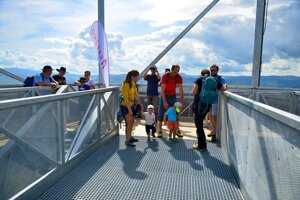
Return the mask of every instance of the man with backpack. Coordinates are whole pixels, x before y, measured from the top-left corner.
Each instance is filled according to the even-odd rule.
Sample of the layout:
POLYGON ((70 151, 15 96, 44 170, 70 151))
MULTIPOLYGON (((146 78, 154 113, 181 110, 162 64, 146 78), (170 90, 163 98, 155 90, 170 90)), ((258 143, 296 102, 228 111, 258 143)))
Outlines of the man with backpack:
POLYGON ((34 75, 33 86, 49 86, 53 88, 55 88, 59 85, 58 84, 51 76, 53 70, 51 66, 47 65, 45 66, 44 66, 42 70, 43 72, 35 76, 34 75))
POLYGON ((165 73, 162 77, 161 86, 161 96, 159 104, 158 125, 158 137, 162 137, 162 124, 165 111, 170 107, 172 107, 177 100, 176 99, 176 87, 180 88, 179 89, 180 97, 180 102, 182 106, 182 111, 184 108, 184 98, 183 85, 182 87, 183 81, 182 76, 178 74, 180 70, 180 66, 178 65, 172 65, 171 70, 169 73, 165 73))
MULTIPOLYGON (((216 140, 216 132, 217 124, 218 106, 218 94, 214 99, 214 100, 211 107, 209 115, 211 127, 211 133, 207 135, 209 136, 207 137, 211 137, 211 142, 215 142, 216 140)), ((222 83, 224 86, 223 90, 227 90, 227 85, 225 79, 224 79, 219 75, 218 74, 219 68, 220 67, 214 64, 210 67, 210 74, 222 83)))
POLYGON ((209 76, 209 72, 208 70, 204 70, 200 73, 204 75, 200 77, 195 81, 192 92, 195 97, 194 98, 193 106, 194 122, 196 127, 197 139, 198 140, 197 144, 193 144, 193 149, 201 151, 207 151, 206 138, 203 127, 203 121, 205 117, 209 111, 216 95, 218 95, 218 90, 223 90, 224 88, 223 84, 217 79, 215 77, 209 76))

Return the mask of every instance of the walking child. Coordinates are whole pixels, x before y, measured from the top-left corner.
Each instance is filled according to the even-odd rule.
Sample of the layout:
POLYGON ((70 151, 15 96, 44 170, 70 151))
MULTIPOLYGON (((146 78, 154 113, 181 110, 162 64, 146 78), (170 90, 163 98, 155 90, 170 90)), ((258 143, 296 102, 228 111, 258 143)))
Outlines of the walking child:
POLYGON ((147 108, 147 112, 144 112, 144 115, 146 123, 145 129, 147 134, 148 140, 149 142, 150 140, 150 132, 151 130, 152 137, 155 138, 156 126, 156 119, 154 111, 154 106, 150 104, 147 108))
POLYGON ((169 142, 172 143, 176 142, 177 140, 175 136, 175 133, 178 127, 178 118, 177 114, 181 112, 182 104, 180 102, 176 102, 173 106, 168 109, 164 115, 164 123, 167 124, 167 125, 169 129, 169 142))

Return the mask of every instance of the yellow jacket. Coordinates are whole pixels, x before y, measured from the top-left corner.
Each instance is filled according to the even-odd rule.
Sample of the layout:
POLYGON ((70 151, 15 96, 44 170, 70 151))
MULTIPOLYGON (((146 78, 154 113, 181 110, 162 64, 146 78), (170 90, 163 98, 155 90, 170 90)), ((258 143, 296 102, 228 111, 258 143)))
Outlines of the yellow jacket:
POLYGON ((138 95, 138 94, 136 86, 135 81, 132 81, 132 85, 131 89, 128 83, 123 83, 122 86, 122 91, 123 99, 122 104, 123 106, 127 106, 126 104, 128 101, 130 106, 131 106, 135 103, 135 99, 138 95))

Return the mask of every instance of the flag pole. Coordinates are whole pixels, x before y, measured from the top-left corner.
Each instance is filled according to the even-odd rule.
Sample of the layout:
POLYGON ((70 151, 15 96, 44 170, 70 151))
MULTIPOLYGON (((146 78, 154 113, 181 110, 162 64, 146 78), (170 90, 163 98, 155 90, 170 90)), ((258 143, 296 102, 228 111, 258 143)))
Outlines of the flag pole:
MULTIPOLYGON (((104 0, 98 0, 98 21, 102 24, 103 28, 104 29, 105 29, 104 26, 105 28, 104 19, 104 0)), ((104 82, 103 77, 101 73, 102 73, 100 69, 100 61, 98 58, 98 68, 99 72, 98 73, 99 83, 99 87, 100 89, 101 85, 104 85, 104 82)), ((99 33, 100 29, 98 26, 98 35, 100 35, 99 33)))

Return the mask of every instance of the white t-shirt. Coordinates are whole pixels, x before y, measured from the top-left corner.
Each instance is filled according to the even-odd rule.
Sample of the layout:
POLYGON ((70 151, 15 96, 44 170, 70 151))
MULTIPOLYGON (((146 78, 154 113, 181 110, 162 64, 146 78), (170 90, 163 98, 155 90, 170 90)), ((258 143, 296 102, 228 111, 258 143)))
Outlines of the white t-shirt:
POLYGON ((94 85, 95 85, 94 81, 90 79, 90 80, 85 83, 85 84, 90 86, 90 87, 94 85))
POLYGON ((155 122, 155 114, 153 113, 151 114, 147 112, 144 112, 145 120, 147 125, 153 125, 155 122))

